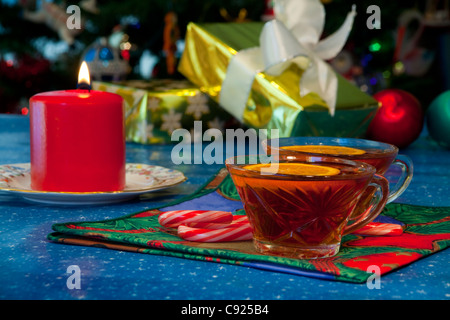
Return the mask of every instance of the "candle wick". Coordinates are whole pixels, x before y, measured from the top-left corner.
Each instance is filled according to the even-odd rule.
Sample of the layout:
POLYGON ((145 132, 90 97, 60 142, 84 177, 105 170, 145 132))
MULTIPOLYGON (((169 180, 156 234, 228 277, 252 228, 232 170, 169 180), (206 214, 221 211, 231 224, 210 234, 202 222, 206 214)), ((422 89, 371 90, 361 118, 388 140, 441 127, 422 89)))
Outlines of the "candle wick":
POLYGON ((90 93, 91 88, 92 87, 88 84, 84 82, 80 82, 82 83, 78 83, 77 88, 78 89, 88 90, 90 93))

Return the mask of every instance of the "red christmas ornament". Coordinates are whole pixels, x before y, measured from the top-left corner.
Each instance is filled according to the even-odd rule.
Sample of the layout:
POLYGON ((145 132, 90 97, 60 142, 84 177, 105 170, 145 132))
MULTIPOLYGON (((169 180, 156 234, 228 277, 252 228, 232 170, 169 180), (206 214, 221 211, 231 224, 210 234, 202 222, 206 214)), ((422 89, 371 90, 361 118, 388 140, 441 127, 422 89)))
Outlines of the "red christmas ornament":
POLYGON ((375 94, 374 98, 382 104, 378 110, 374 118, 368 128, 367 134, 369 139, 392 144, 400 148, 404 148, 416 140, 422 131, 424 120, 424 114, 420 102, 414 96, 407 92, 399 89, 386 89, 375 94))

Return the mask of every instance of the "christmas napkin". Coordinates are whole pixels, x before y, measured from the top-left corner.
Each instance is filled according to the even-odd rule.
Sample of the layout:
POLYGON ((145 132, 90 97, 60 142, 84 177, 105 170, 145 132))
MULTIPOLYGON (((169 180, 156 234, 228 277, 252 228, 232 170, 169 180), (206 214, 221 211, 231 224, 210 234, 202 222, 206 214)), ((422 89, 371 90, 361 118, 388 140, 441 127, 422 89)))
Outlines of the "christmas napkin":
POLYGON ((130 214, 119 218, 101 221, 60 223, 52 226, 54 232, 48 235, 49 240, 57 243, 99 247, 139 253, 163 255, 209 262, 232 264, 247 267, 257 268, 273 272, 280 272, 323 279, 357 283, 365 283, 376 272, 382 275, 397 270, 422 258, 448 247, 450 243, 450 207, 427 207, 390 203, 376 221, 400 224, 404 230, 401 235, 367 236, 354 234, 346 235, 343 239, 340 251, 336 256, 328 258, 309 260, 294 259, 260 254, 255 251, 252 241, 206 243, 186 241, 179 237, 173 229, 162 227, 158 221, 158 216, 163 212, 174 210, 219 210, 232 212, 237 215, 244 213, 239 197, 226 169, 222 169, 206 184, 190 196, 174 202, 167 206, 130 214))

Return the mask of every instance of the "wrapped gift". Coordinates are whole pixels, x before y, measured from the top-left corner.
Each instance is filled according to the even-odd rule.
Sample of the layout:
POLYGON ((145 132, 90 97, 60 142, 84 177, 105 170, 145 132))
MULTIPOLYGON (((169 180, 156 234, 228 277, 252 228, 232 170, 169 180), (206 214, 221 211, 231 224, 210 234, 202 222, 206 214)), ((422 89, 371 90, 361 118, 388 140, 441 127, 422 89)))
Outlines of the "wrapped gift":
POLYGON ((201 139, 204 132, 211 128, 223 130, 236 124, 236 120, 207 95, 200 91, 198 87, 186 80, 161 79, 148 81, 138 80, 132 80, 116 83, 100 82, 94 81, 91 87, 95 90, 111 92, 118 94, 124 98, 125 106, 126 138, 128 142, 148 144, 172 143, 171 135, 177 129, 184 129, 191 134, 191 141, 197 138, 201 139), (195 126, 195 121, 200 121, 199 125, 195 126), (200 135, 194 136, 194 127, 196 134, 201 133, 200 135))
POLYGON ((189 24, 186 31, 185 48, 179 64, 179 71, 243 124, 252 128, 277 129, 280 137, 293 136, 320 136, 363 137, 371 120, 378 109, 378 102, 331 69, 325 61, 334 57, 342 49, 352 25, 355 9, 349 14, 342 27, 325 41, 319 41, 324 21, 324 10, 319 0, 294 1, 283 1, 284 12, 278 11, 279 18, 266 22, 189 24), (280 21, 283 16, 285 24, 280 21))

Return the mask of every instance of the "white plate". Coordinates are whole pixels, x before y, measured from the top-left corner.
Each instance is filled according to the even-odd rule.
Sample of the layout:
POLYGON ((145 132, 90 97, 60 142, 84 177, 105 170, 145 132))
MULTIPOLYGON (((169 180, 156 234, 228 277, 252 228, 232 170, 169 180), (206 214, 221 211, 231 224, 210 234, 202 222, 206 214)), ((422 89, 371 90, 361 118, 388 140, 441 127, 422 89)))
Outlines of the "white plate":
POLYGON ((119 202, 129 200, 145 193, 159 190, 174 186, 185 181, 186 177, 179 171, 158 166, 130 163, 126 165, 126 185, 124 190, 112 192, 52 192, 32 190, 30 186, 30 163, 22 163, 20 164, 0 165, 0 191, 8 192, 22 196, 25 199, 36 202, 54 204, 77 205, 102 204, 119 202))

